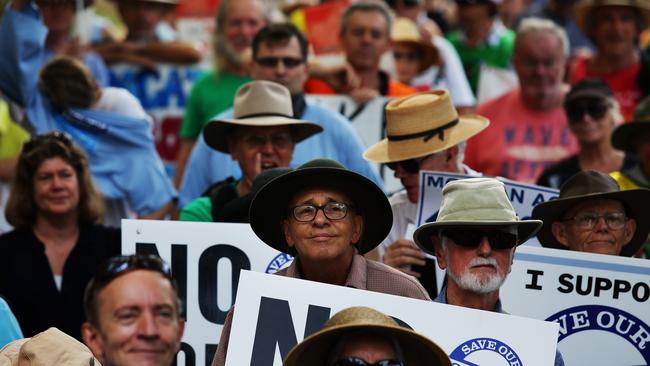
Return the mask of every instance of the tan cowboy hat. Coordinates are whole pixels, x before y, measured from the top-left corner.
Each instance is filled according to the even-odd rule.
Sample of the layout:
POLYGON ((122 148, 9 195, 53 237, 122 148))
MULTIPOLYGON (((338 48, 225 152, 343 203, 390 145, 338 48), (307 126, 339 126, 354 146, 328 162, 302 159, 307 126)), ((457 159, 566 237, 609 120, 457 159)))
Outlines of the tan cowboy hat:
POLYGON ((469 178, 449 182, 444 186, 442 203, 435 222, 422 225, 414 232, 414 240, 425 251, 435 255, 435 250, 431 236, 437 236, 440 230, 449 229, 474 229, 516 227, 518 239, 518 246, 534 235, 542 227, 542 220, 520 220, 515 211, 508 197, 503 183, 493 178, 469 178))
POLYGON ((281 84, 269 81, 260 80, 247 83, 243 85, 238 89, 234 100, 233 119, 219 119, 215 118, 205 126, 203 133, 206 143, 215 150, 228 153, 228 140, 234 126, 258 126, 263 127, 289 125, 294 142, 299 142, 323 130, 320 125, 307 121, 293 118, 292 102, 289 90, 281 84))
POLYGON ((382 190, 373 182, 362 175, 347 169, 338 162, 328 159, 315 159, 301 165, 293 171, 274 179, 261 188, 253 199, 250 208, 250 225, 257 236, 268 245, 277 250, 297 256, 296 250, 287 244, 282 226, 282 222, 287 216, 288 203, 295 194, 307 188, 312 188, 320 187, 331 188, 344 194, 354 203, 355 211, 364 218, 364 230, 359 241, 355 245, 360 254, 365 254, 380 244, 387 236, 392 226, 393 218, 392 211, 388 199, 382 190))
POLYGON ((401 161, 420 157, 441 151, 456 145, 479 133, 489 125, 489 119, 476 115, 468 115, 459 117, 447 90, 434 90, 403 97, 390 102, 385 106, 386 121, 386 133, 387 137, 369 148, 364 153, 364 158, 373 162, 382 163, 401 161))
POLYGON ((37 334, 30 338, 19 339, 5 345, 0 351, 0 366, 53 366, 57 365, 76 366, 101 366, 101 364, 94 356, 87 346, 56 328, 52 327, 47 330, 37 334))
POLYGON ((576 6, 575 13, 575 21, 578 26, 585 35, 588 35, 589 30, 587 28, 587 18, 592 10, 598 7, 609 6, 624 6, 636 8, 638 10, 645 21, 645 25, 650 24, 650 5, 648 0, 583 0, 576 6))
POLYGON ((403 43, 415 47, 419 51, 422 56, 419 72, 426 70, 439 60, 439 54, 437 49, 430 40, 424 40, 416 25, 411 19, 400 17, 394 20, 391 31, 391 41, 394 43, 403 43))
POLYGON ((451 366, 450 359, 438 345, 426 337, 408 328, 400 326, 390 317, 376 310, 366 307, 351 307, 337 313, 325 323, 323 329, 306 338, 292 349, 284 360, 283 366, 325 366, 328 359, 332 357, 331 353, 333 348, 344 335, 354 332, 364 330, 386 336, 395 340, 402 350, 404 364, 410 366, 451 366))
POLYGON ((607 174, 595 171, 581 171, 570 178, 561 186, 559 199, 553 200, 541 203, 534 207, 531 217, 543 220, 544 225, 537 235, 542 246, 551 248, 564 249, 569 249, 557 241, 552 233, 552 223, 561 220, 565 212, 585 201, 596 199, 613 199, 621 202, 625 208, 627 216, 637 221, 637 230, 632 239, 621 250, 621 256, 633 256, 644 243, 650 229, 650 216, 647 212, 650 202, 650 190, 642 188, 621 191, 617 182, 607 174))

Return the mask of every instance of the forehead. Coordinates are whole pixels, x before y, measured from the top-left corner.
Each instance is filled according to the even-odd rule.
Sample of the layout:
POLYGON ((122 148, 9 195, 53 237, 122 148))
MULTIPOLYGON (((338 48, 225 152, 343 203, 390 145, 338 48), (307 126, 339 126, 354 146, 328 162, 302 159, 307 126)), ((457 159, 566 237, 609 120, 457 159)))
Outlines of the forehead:
POLYGON ((123 307, 146 307, 164 304, 176 306, 174 290, 169 280, 160 273, 149 270, 136 270, 120 276, 116 278, 100 291, 98 295, 100 313, 106 312, 110 312, 123 307))
POLYGON ((357 28, 359 27, 379 29, 387 31, 388 25, 387 20, 382 12, 378 10, 357 10, 350 14, 348 18, 348 27, 353 27, 357 28))
POLYGON ((624 206, 620 201, 611 199, 592 199, 583 202, 573 207, 566 212, 564 216, 567 217, 572 217, 578 214, 589 212, 598 213, 609 213, 616 212, 625 213, 624 206))
POLYGON ((619 17, 625 17, 634 18, 635 8, 627 6, 601 6, 595 8, 591 13, 595 22, 604 19, 609 19, 619 17))
POLYGON ((261 2, 256 0, 233 0, 228 3, 226 10, 225 8, 226 14, 225 20, 228 21, 248 19, 256 20, 261 22, 265 20, 264 14, 264 10, 263 6, 261 2))
POLYGON ((36 171, 44 171, 64 169, 73 169, 71 165, 61 157, 55 156, 56 157, 51 157, 43 160, 38 167, 36 171))
POLYGON ((269 55, 280 56, 287 56, 302 57, 302 52, 299 41, 295 36, 291 36, 288 40, 277 42, 269 43, 268 41, 260 43, 258 48, 256 51, 258 57, 271 56, 269 55))
POLYGON ((285 125, 275 125, 273 126, 237 126, 234 131, 236 136, 261 135, 271 135, 285 132, 289 132, 290 130, 289 126, 285 125))
POLYGON ((333 188, 325 187, 316 187, 314 188, 307 188, 302 190, 297 193, 290 199, 289 206, 305 203, 316 203, 320 204, 322 202, 334 201, 346 203, 350 202, 349 196, 333 188))
POLYGON ((515 53, 520 57, 552 58, 563 56, 563 51, 562 44, 559 38, 552 34, 539 31, 532 31, 516 37, 515 53))

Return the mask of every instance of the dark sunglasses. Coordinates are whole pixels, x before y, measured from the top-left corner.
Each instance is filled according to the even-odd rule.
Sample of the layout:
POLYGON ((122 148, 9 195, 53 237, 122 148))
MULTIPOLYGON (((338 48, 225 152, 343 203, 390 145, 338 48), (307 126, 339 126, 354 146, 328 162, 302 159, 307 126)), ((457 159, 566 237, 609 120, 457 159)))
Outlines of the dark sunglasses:
POLYGON ((46 142, 55 141, 59 142, 63 144, 67 147, 71 147, 73 144, 71 137, 67 133, 59 131, 55 131, 47 133, 33 136, 24 144, 22 152, 27 153, 34 149, 35 147, 40 145, 46 142))
POLYGON ((255 62, 265 67, 277 67, 278 63, 282 62, 286 68, 294 68, 304 63, 304 60, 300 58, 286 57, 261 57, 255 59, 255 62))
POLYGON ((510 249, 516 246, 518 242, 518 235, 499 230, 485 230, 463 229, 449 229, 442 231, 442 235, 447 237, 453 241, 458 245, 468 248, 475 248, 479 246, 485 236, 493 249, 510 249))
POLYGON ((420 59, 421 57, 419 53, 417 52, 401 52, 393 51, 393 56, 396 61, 402 60, 403 59, 409 61, 416 61, 420 59))
POLYGON ((363 359, 355 357, 349 357, 342 359, 338 360, 333 364, 336 366, 404 366, 400 361, 390 359, 380 360, 371 364, 363 359))
POLYGON ((606 114, 610 107, 608 103, 603 101, 589 100, 582 100, 565 104, 565 108, 566 114, 569 122, 572 123, 580 122, 584 114, 586 113, 594 119, 599 120, 603 118, 606 114))
POLYGON ((407 173, 414 174, 419 172, 421 163, 426 157, 422 158, 418 158, 400 161, 386 163, 387 167, 392 170, 396 170, 398 166, 401 166, 407 173))

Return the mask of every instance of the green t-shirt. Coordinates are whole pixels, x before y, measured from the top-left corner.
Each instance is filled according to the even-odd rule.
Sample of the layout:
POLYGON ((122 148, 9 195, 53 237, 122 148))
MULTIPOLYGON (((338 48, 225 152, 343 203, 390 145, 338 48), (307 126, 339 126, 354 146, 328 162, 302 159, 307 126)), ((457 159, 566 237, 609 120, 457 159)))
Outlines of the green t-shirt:
POLYGON ((213 222, 212 211, 212 205, 209 197, 199 197, 189 203, 181 210, 179 218, 180 221, 213 222))
POLYGON ((464 37, 461 31, 450 32, 447 37, 449 41, 455 48, 460 58, 467 77, 471 87, 475 95, 477 94, 481 63, 492 67, 505 69, 509 67, 513 51, 515 38, 515 33, 510 30, 505 30, 500 36, 498 43, 491 44, 487 41, 477 46, 470 46, 464 42, 464 37))
POLYGON ((180 132, 180 137, 188 139, 197 139, 204 125, 213 117, 231 107, 237 90, 240 86, 252 80, 249 76, 240 76, 224 71, 216 73, 212 71, 201 76, 195 83, 190 91, 180 132))

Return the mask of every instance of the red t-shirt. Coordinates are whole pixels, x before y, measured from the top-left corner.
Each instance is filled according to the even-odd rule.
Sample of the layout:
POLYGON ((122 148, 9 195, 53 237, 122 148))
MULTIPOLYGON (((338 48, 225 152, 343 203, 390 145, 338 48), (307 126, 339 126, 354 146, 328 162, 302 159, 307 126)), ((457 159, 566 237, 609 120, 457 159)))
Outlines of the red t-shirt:
POLYGON ((585 78, 594 78, 603 80, 608 84, 620 106, 622 114, 626 122, 632 120, 636 106, 642 94, 637 81, 637 76, 640 70, 640 63, 637 63, 627 68, 611 73, 597 73, 587 70, 587 58, 581 58, 576 60, 575 67, 570 81, 572 85, 585 78))
POLYGON ((565 114, 562 106, 548 111, 531 111, 524 106, 518 89, 478 106, 476 113, 489 119, 491 123, 489 127, 468 141, 465 156, 465 163, 478 171, 490 176, 500 176, 527 183, 534 183, 544 168, 577 152, 578 148, 577 142, 568 128, 565 114))

